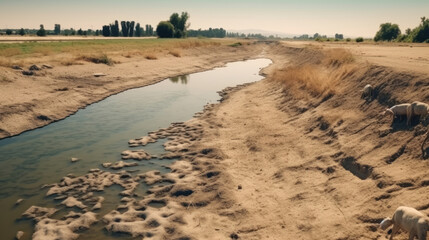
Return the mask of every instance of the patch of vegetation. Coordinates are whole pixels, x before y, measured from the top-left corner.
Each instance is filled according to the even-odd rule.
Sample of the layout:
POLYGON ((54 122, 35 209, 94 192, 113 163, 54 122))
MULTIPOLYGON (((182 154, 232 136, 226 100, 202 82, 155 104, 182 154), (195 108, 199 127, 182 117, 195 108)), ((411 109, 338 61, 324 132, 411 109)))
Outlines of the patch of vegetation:
POLYGON ((146 54, 145 58, 149 60, 155 60, 159 58, 153 53, 149 53, 147 54, 146 54))
POLYGON ((159 37, 162 38, 172 38, 174 35, 174 27, 170 22, 166 21, 161 21, 158 25, 156 29, 156 31, 159 37))
POLYGON ((175 49, 171 50, 170 49, 169 54, 170 54, 176 57, 181 57, 181 52, 179 50, 175 49))
POLYGON ((398 25, 396 24, 389 23, 385 23, 380 25, 380 29, 379 30, 376 34, 374 38, 374 41, 391 41, 396 39, 401 33, 401 32, 398 25))
POLYGON ((82 60, 95 63, 98 64, 105 64, 111 66, 115 63, 114 61, 105 54, 101 54, 103 55, 93 56, 94 55, 89 56, 85 56, 85 55, 78 58, 78 60, 82 60))
POLYGON ((236 43, 231 44, 228 46, 234 47, 238 47, 244 45, 240 42, 236 42, 236 43))
POLYGON ((356 38, 355 40, 357 43, 362 42, 365 40, 361 37, 356 38))

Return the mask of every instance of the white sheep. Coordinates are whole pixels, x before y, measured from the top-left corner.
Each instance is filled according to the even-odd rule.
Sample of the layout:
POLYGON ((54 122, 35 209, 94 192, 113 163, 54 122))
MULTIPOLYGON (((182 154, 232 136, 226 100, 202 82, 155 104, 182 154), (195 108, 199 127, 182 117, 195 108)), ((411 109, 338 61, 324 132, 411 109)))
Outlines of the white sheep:
POLYGON ((392 124, 393 124, 395 117, 399 115, 407 115, 407 110, 411 104, 407 103, 402 104, 396 105, 392 107, 385 110, 383 114, 383 116, 390 115, 392 115, 392 124))
POLYGON ((370 101, 372 99, 373 91, 373 87, 369 84, 368 84, 363 88, 361 96, 361 99, 365 99, 369 97, 370 101))
POLYGON ((401 229, 409 233, 409 240, 413 240, 415 236, 420 240, 426 240, 427 232, 429 229, 429 217, 413 208, 410 207, 400 206, 395 211, 392 218, 385 218, 380 224, 381 229, 385 230, 393 224, 391 235, 389 239, 392 240, 394 235, 401 229))
POLYGON ((416 101, 411 104, 411 105, 407 110, 407 125, 411 124, 410 123, 411 118, 414 116, 420 116, 420 120, 425 120, 428 114, 429 110, 429 106, 428 104, 416 101))

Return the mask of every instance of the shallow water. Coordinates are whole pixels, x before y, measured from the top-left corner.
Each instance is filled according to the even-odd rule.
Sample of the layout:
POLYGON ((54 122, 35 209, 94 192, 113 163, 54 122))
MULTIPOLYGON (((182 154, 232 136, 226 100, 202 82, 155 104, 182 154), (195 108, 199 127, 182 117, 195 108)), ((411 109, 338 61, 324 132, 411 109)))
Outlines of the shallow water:
MULTIPOLYGON (((77 176, 84 175, 92 168, 102 168, 101 164, 105 162, 115 162, 121 159, 120 153, 125 150, 130 149, 127 144, 128 140, 144 136, 149 132, 161 128, 168 127, 170 123, 189 120, 195 113, 201 111, 206 103, 215 103, 220 97, 216 92, 226 87, 260 80, 259 70, 272 62, 267 59, 259 59, 242 62, 230 63, 225 67, 199 73, 167 79, 159 83, 149 86, 131 90, 109 97, 102 101, 91 105, 64 120, 54 123, 42 128, 27 132, 15 137, 0 140, 0 227, 1 239, 13 239, 17 231, 21 230, 25 232, 23 239, 31 239, 33 224, 30 220, 19 220, 20 215, 32 205, 58 207, 58 203, 49 198, 44 197, 48 189, 40 189, 45 184, 59 182, 62 177, 72 173, 77 176), (76 157, 82 160, 71 164, 70 157, 76 157), (24 198, 23 202, 19 206, 14 205, 18 198, 24 198)), ((109 187, 102 193, 106 200, 98 214, 99 218, 113 209, 119 204, 121 187, 109 187)), ((126 235, 113 235, 106 233, 102 230, 103 225, 99 222, 94 228, 81 234, 80 239, 133 239, 126 235)), ((163 166, 170 164, 172 160, 154 160, 138 162, 139 166, 128 168, 126 170, 134 169, 143 172, 156 169, 163 171, 167 171, 163 166)), ((159 141, 141 148, 153 155, 160 155, 163 151, 162 145, 163 141, 159 141)), ((141 183, 138 193, 143 194, 148 187, 141 183)))

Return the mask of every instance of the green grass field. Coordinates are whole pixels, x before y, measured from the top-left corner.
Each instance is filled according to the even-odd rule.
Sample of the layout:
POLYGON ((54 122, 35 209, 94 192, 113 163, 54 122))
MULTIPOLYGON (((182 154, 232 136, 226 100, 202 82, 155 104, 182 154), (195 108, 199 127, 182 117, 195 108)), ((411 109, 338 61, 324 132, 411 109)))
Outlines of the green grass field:
POLYGON ((195 38, 183 39, 161 39, 151 38, 149 39, 106 39, 69 41, 65 40, 46 42, 34 42, 12 43, 0 43, 0 56, 7 57, 24 57, 41 54, 46 55, 62 53, 83 53, 129 51, 156 49, 163 49, 180 48, 184 49, 194 47, 212 45, 228 44, 229 41, 209 39, 199 39, 195 38))

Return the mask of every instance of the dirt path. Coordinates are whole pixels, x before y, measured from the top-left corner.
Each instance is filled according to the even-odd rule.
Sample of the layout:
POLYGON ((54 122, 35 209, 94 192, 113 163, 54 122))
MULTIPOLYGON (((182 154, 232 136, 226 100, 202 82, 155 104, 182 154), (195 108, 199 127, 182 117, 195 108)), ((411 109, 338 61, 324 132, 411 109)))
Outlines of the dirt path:
MULTIPOLYGON (((211 162, 213 169, 221 171, 217 191, 223 198, 214 201, 208 206, 187 211, 184 231, 197 239, 292 239, 386 239, 387 233, 377 228, 380 221, 391 214, 400 205, 411 206, 428 213, 428 175, 429 163, 421 157, 420 144, 427 127, 418 125, 408 130, 403 130, 403 122, 397 122, 390 128, 387 120, 379 116, 385 103, 374 101, 369 104, 360 99, 360 93, 353 90, 353 85, 360 84, 361 75, 348 78, 347 89, 321 104, 319 99, 301 99, 290 95, 270 80, 270 72, 291 60, 287 55, 274 55, 274 65, 267 69, 268 79, 230 93, 224 101, 210 110, 199 120, 205 128, 203 137, 196 149, 216 148, 226 157, 219 163, 211 162), (226 198, 231 201, 230 205, 221 204, 226 198)), ((385 73, 373 77, 371 69, 364 73, 369 81, 377 81, 388 85, 402 73, 387 75, 392 69, 377 69, 385 73)), ((410 87, 417 81, 429 82, 427 78, 416 76, 407 80, 410 87)), ((390 86, 391 98, 407 98, 394 90, 396 86, 390 86)), ((424 92, 420 91, 407 97, 424 96, 424 92)), ((398 239, 407 239, 404 232, 398 239)))

